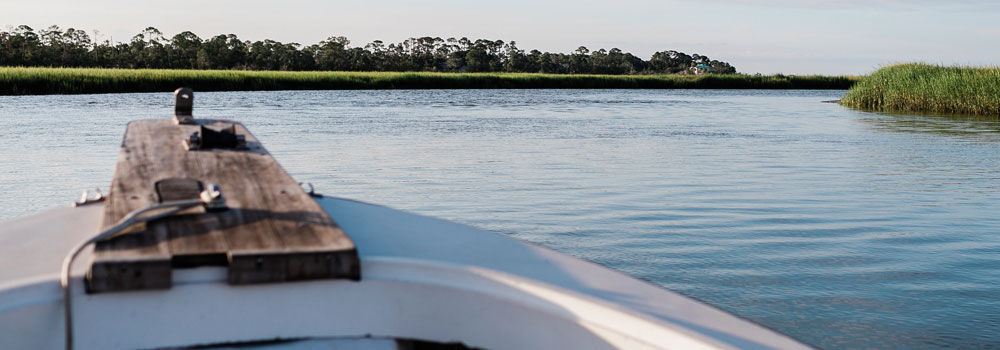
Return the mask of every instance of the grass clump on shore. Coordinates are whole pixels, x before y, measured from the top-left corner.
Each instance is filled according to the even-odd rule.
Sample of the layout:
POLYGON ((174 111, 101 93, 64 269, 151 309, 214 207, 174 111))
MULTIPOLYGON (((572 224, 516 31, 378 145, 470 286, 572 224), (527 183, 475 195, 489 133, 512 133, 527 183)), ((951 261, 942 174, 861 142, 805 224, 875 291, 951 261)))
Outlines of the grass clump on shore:
POLYGON ((0 67, 0 95, 108 93, 151 92, 171 91, 180 86, 186 86, 198 91, 308 90, 358 89, 615 89, 847 89, 857 81, 856 77, 837 76, 731 75, 591 75, 522 73, 442 73, 420 72, 298 72, 276 71, 201 70, 50 68, 0 67))
POLYGON ((894 65, 883 68, 863 79, 851 88, 841 101, 843 105, 859 109, 898 112, 961 114, 985 116, 1000 116, 1000 67, 948 67, 916 63, 894 65))

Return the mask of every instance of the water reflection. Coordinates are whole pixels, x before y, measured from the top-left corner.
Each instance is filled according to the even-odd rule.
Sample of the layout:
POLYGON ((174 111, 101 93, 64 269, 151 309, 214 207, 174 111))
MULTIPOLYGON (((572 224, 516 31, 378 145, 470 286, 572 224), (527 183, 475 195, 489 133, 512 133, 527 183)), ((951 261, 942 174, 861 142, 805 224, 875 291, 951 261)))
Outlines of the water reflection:
POLYGON ((912 133, 927 133, 977 138, 986 141, 1000 141, 1000 117, 992 116, 974 116, 952 115, 882 113, 858 112, 858 120, 871 125, 872 130, 912 133))

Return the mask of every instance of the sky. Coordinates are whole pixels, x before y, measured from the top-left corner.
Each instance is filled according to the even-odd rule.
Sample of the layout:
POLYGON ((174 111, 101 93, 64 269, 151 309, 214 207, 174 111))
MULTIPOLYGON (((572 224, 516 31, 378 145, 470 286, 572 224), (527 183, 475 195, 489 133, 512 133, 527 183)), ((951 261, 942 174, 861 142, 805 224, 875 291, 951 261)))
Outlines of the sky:
POLYGON ((656 51, 674 50, 691 54, 696 53, 733 64, 740 73, 855 75, 867 74, 885 65, 903 62, 1000 66, 1000 1, 990 0, 641 0, 570 1, 514 0, 500 1, 438 0, 409 1, 393 0, 346 1, 297 0, 265 1, 256 0, 230 1, 0 0, 0 28, 25 24, 37 30, 53 25, 84 30, 102 40, 126 41, 150 25, 170 36, 188 29, 203 38, 232 33, 244 40, 273 40, 311 45, 332 36, 347 36, 355 47, 372 41, 399 42, 407 38, 427 36, 515 41, 521 49, 568 53, 583 45, 591 50, 617 48, 647 59, 656 51))

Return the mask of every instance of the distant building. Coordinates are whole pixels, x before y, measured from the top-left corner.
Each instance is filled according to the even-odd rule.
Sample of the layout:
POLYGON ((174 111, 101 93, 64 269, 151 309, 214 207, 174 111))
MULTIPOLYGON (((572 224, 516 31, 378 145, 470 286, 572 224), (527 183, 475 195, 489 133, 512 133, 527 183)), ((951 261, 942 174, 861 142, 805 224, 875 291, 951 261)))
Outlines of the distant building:
POLYGON ((711 66, 710 66, 703 64, 699 64, 699 65, 692 67, 693 74, 698 75, 707 73, 711 73, 711 66))

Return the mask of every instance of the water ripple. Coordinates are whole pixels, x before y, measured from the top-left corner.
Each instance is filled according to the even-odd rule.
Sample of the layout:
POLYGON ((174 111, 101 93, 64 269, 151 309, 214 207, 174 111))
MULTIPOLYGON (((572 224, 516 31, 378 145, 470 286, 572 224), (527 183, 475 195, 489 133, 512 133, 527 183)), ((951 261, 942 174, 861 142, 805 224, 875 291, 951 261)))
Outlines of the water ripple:
MULTIPOLYGON (((605 265, 702 300, 826 349, 1000 348, 1000 203, 1000 120, 864 113, 820 101, 840 98, 839 91, 611 90, 399 90, 395 91, 303 91, 198 93, 198 117, 233 118, 244 122, 298 180, 313 183, 324 194, 350 197, 459 221, 534 242, 605 265)), ((0 199, 0 220, 75 200, 79 190, 107 186, 126 121, 171 116, 171 94, 145 94, 0 97, 0 199)))

